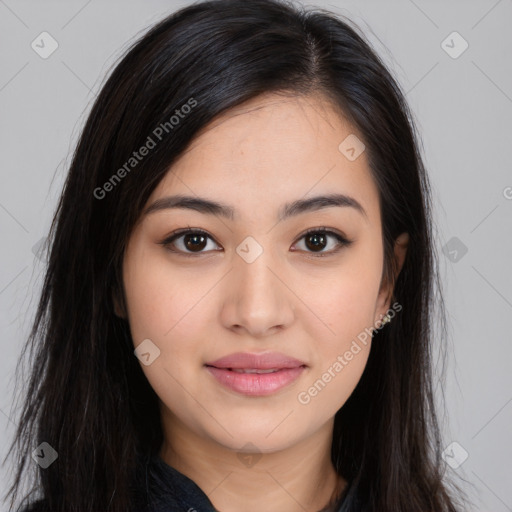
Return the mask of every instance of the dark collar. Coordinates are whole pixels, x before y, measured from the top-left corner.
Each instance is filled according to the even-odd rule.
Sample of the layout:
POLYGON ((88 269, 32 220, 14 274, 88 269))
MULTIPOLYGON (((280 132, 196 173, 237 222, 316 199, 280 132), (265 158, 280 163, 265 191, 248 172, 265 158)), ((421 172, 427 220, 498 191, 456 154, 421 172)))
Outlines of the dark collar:
POLYGON ((139 502, 140 510, 147 512, 217 512, 209 499, 194 481, 166 463, 157 453, 151 457, 145 465, 145 471, 137 485, 140 491, 139 502))

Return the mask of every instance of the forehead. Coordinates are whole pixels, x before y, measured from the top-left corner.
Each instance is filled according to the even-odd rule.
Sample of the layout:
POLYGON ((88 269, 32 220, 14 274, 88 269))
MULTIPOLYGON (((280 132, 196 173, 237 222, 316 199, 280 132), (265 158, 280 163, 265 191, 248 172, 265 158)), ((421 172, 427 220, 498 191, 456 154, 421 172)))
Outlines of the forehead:
POLYGON ((340 193, 352 196, 362 203, 369 216, 378 215, 378 191, 370 172, 364 150, 355 160, 350 160, 339 146, 349 137, 363 138, 328 100, 318 96, 306 97, 265 94, 230 110, 206 125, 195 137, 187 149, 174 164, 152 194, 150 201, 172 193, 205 196, 238 206, 243 216, 265 208, 274 212, 284 203, 308 196, 330 193, 340 193))

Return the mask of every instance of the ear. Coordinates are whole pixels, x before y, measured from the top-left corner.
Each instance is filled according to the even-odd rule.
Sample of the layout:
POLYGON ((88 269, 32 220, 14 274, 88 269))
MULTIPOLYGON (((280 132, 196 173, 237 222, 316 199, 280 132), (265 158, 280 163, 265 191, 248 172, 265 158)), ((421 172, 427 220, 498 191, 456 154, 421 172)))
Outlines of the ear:
POLYGON ((384 315, 388 312, 393 294, 395 282, 402 268, 406 256, 409 239, 408 233, 402 233, 396 238, 394 246, 394 267, 395 271, 392 280, 391 280, 385 276, 382 282, 378 297, 377 303, 375 323, 381 320, 384 315))

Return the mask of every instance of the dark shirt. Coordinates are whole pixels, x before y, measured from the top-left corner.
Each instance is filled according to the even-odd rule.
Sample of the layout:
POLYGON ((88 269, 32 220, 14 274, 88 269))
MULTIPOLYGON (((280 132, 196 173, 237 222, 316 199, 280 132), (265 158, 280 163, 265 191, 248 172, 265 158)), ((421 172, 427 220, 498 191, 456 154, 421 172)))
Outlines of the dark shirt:
MULTIPOLYGON (((202 489, 192 480, 169 465, 158 455, 153 455, 149 462, 139 466, 134 492, 135 499, 133 508, 131 512, 218 512, 202 489)), ((348 495, 352 493, 349 485, 347 485, 338 501, 329 507, 317 512, 345 512, 347 501, 351 501, 348 495)), ((44 501, 40 500, 30 508, 26 508, 22 512, 50 512, 45 506, 44 501)))

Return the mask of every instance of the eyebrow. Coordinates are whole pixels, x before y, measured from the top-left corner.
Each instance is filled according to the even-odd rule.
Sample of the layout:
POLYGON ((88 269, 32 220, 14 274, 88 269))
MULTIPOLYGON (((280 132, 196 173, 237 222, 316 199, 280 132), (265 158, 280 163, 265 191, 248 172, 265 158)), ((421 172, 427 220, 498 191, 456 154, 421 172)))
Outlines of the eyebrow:
MULTIPOLYGON (((189 209, 197 211, 201 213, 225 218, 230 220, 234 220, 236 211, 232 206, 208 199, 199 197, 180 195, 174 195, 161 198, 152 203, 142 214, 146 215, 167 209, 189 209)), ((279 211, 278 216, 279 221, 304 213, 331 207, 348 207, 354 209, 367 218, 367 214, 363 207, 355 198, 342 194, 327 194, 304 199, 299 199, 292 202, 284 204, 279 211)))

